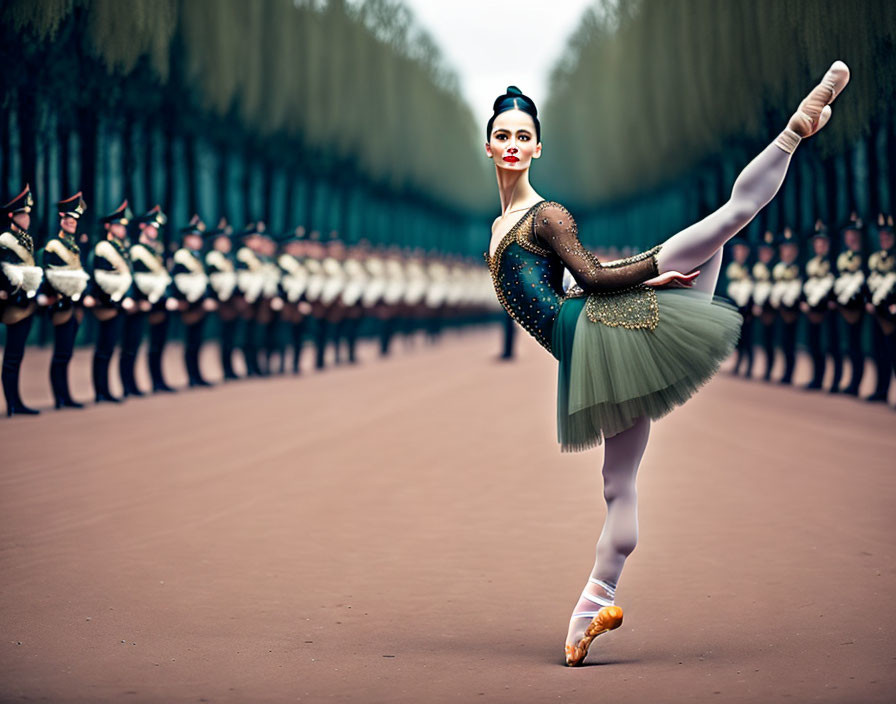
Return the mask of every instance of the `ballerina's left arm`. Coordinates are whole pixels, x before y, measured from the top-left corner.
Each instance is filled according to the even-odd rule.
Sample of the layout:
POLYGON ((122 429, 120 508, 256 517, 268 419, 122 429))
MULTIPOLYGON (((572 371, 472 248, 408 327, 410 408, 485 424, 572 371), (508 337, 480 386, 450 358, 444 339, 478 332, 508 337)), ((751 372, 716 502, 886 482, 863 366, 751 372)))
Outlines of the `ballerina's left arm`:
POLYGON ((617 267, 603 267, 598 259, 583 246, 578 236, 577 224, 571 214, 559 203, 547 203, 537 210, 535 215, 534 230, 536 237, 551 248, 561 259, 581 288, 586 291, 605 292, 623 289, 639 284, 657 287, 690 287, 699 272, 686 275, 671 270, 659 276, 655 255, 617 267))

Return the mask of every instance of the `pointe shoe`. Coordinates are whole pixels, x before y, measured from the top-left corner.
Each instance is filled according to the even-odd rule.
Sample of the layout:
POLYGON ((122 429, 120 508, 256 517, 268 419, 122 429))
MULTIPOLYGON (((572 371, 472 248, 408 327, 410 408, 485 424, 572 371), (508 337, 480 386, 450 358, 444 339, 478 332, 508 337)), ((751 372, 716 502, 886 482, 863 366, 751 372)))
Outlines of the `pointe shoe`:
POLYGON ((812 136, 822 128, 829 121, 831 114, 830 105, 846 86, 850 78, 850 73, 846 64, 838 60, 832 64, 819 84, 815 86, 809 94, 800 104, 797 110, 788 122, 788 128, 802 138, 812 136))
POLYGON ((596 611, 582 611, 574 612, 571 619, 584 618, 591 618, 590 622, 576 642, 567 642, 565 649, 567 666, 574 666, 580 664, 587 654, 591 642, 599 635, 619 627, 622 623, 622 609, 612 603, 613 594, 614 590, 604 582, 593 577, 589 577, 589 583, 596 584, 604 590, 605 596, 599 596, 588 592, 587 584, 580 597, 580 604, 583 599, 601 607, 596 611))
POLYGON ((617 628, 623 623, 623 610, 616 605, 603 607, 596 612, 585 612, 574 614, 572 617, 593 616, 581 639, 575 644, 567 644, 565 648, 566 664, 571 667, 580 664, 585 658, 591 643, 596 637, 604 633, 617 628))

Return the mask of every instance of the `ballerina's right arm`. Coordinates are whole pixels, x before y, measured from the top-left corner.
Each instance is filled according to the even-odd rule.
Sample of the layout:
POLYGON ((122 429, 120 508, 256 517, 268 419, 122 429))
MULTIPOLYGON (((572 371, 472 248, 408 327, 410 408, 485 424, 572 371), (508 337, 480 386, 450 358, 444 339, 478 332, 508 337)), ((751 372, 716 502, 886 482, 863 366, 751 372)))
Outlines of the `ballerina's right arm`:
POLYGON ((547 203, 538 209, 535 215, 534 230, 536 237, 551 248, 561 259, 581 288, 587 292, 605 292, 623 289, 642 283, 657 277, 658 271, 655 256, 650 256, 638 261, 612 268, 603 267, 597 258, 583 246, 578 237, 577 225, 570 213, 561 205, 556 203, 547 203))

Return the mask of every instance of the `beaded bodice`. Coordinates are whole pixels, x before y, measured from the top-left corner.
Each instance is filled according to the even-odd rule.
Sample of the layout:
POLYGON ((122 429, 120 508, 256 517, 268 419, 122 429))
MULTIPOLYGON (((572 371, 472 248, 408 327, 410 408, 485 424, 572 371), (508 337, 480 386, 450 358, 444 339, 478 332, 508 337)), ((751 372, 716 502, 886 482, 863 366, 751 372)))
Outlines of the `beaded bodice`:
POLYGON ((551 342, 554 323, 564 299, 589 295, 587 310, 590 320, 612 326, 653 328, 656 324, 658 315, 654 289, 640 285, 657 274, 655 257, 659 246, 630 258, 602 265, 579 241, 575 221, 561 205, 548 201, 541 201, 530 208, 499 242, 493 256, 483 253, 491 274, 497 297, 509 315, 554 355, 551 342), (564 293, 563 286, 564 267, 569 269, 577 284, 564 293))
POLYGON ((551 250, 532 242, 533 222, 538 204, 536 204, 511 228, 498 244, 494 256, 490 259, 487 251, 483 253, 490 270, 498 299, 509 315, 537 340, 543 346, 550 352, 553 323, 564 295, 562 286, 564 265, 560 259, 551 255, 551 250))

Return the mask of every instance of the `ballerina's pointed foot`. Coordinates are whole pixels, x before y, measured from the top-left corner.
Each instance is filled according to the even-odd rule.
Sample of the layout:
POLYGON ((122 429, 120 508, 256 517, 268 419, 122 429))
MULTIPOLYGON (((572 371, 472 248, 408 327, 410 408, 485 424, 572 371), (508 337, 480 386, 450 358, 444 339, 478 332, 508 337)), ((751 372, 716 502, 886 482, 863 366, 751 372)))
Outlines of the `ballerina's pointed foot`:
POLYGON ((831 114, 830 105, 847 84, 850 78, 850 70, 844 62, 838 60, 833 63, 822 79, 803 100, 788 123, 788 128, 802 138, 812 136, 822 128, 829 121, 831 114))
MULTIPOLYGON (((565 647, 566 663, 570 667, 578 665, 584 661, 591 643, 597 636, 617 628, 622 624, 623 612, 620 607, 614 605, 602 607, 593 617, 580 638, 575 643, 567 643, 565 647)), ((585 616, 585 613, 574 614, 573 618, 585 616)))

